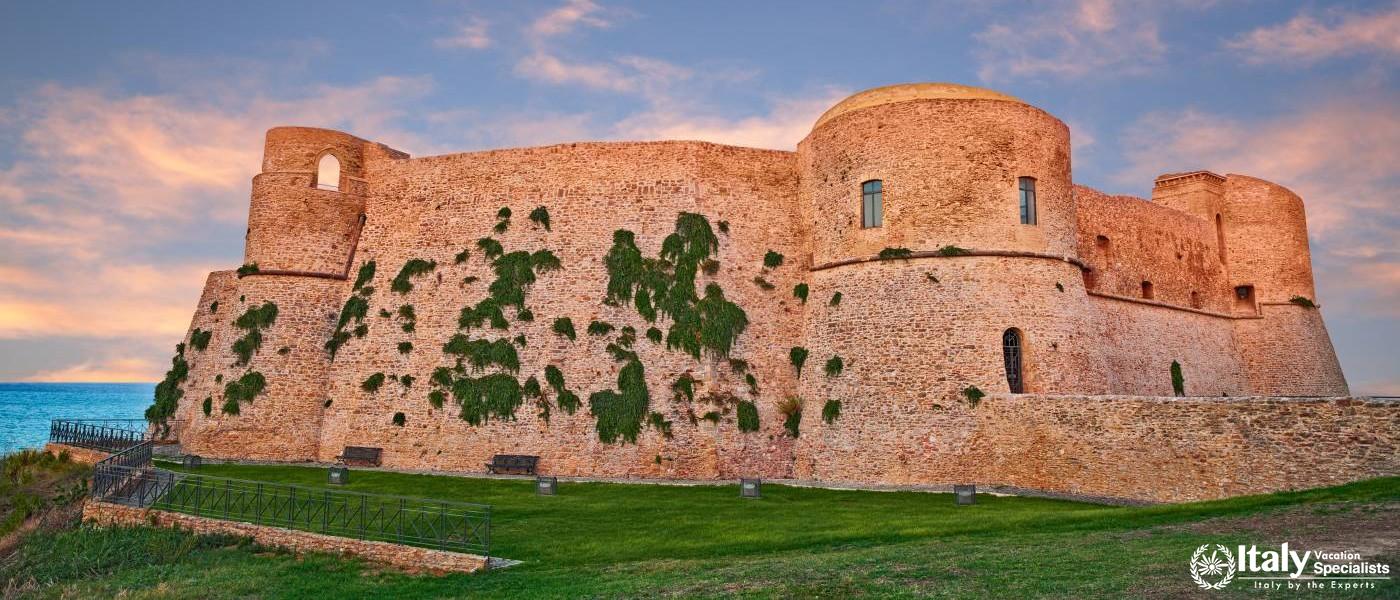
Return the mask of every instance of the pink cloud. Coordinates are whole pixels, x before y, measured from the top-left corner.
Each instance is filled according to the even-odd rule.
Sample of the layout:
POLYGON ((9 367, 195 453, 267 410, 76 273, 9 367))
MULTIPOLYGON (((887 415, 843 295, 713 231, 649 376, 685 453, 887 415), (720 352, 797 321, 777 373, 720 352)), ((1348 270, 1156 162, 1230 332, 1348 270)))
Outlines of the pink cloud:
POLYGON ((1369 54, 1392 58, 1400 57, 1400 2, 1378 12, 1366 13, 1335 10, 1326 11, 1320 18, 1307 14, 1300 14, 1283 24, 1255 29, 1230 41, 1226 46, 1241 53, 1248 63, 1310 63, 1334 57, 1369 54))
POLYGON ((1073 79, 1094 75, 1140 74, 1159 63, 1168 48, 1158 32, 1157 14, 1172 4, 1195 4, 1179 3, 1116 2, 1112 0, 1063 0, 1039 4, 1030 10, 1018 5, 1003 12, 1007 17, 973 35, 978 45, 973 54, 979 62, 978 77, 987 82, 1003 82, 1016 79, 1046 77, 1060 79, 1073 79))
POLYGON ((610 21, 601 16, 603 10, 601 6, 590 0, 567 0, 564 4, 548 12, 530 24, 529 30, 537 39, 562 35, 570 32, 580 25, 595 28, 606 28, 612 25, 610 21))
POLYGON ((492 45, 492 40, 488 31, 489 22, 479 17, 471 17, 466 24, 457 26, 452 35, 436 39, 434 43, 438 48, 457 49, 465 48, 470 49, 484 49, 492 45))
POLYGON ((22 379, 31 382, 151 382, 159 380, 164 367, 150 360, 135 358, 109 358, 100 360, 84 361, 57 369, 40 371, 22 379))

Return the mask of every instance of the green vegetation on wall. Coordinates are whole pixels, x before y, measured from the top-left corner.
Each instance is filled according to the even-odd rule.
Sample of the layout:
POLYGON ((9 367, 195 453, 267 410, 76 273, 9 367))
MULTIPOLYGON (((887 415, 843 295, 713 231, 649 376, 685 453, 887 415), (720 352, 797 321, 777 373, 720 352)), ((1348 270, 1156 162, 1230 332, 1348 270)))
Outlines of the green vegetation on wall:
POLYGON ((833 355, 826 363, 824 367, 825 374, 830 377, 837 376, 841 374, 844 368, 844 360, 838 355, 833 355))
POLYGON ((756 405, 750 401, 741 401, 737 403, 737 421, 738 427, 741 432, 750 432, 757 431, 760 427, 759 417, 756 405))
POLYGON ((829 301, 829 306, 833 307, 837 306, 841 303, 842 299, 842 293, 838 291, 839 292, 834 292, 829 301))
POLYGON ((495 239, 488 237, 478 239, 477 244, 478 248, 483 251, 484 255, 489 259, 494 259, 500 257, 504 252, 503 246, 495 239))
POLYGON ((827 400, 823 406, 822 417, 823 421, 828 425, 833 423, 840 417, 842 403, 838 400, 827 400))
POLYGON ((212 404, 213 400, 211 396, 205 398, 202 403, 202 411, 205 416, 211 416, 212 412, 212 404))
POLYGON ((790 349, 789 357, 791 364, 795 367, 797 376, 799 379, 804 365, 809 355, 808 349, 801 347, 794 347, 790 349))
POLYGON ((224 392, 225 401, 222 410, 225 414, 236 415, 240 413, 240 404, 247 402, 251 402, 265 390, 267 383, 266 378, 260 373, 256 371, 249 371, 236 380, 226 384, 224 392))
POLYGON ((276 319, 278 312, 277 305, 269 301, 257 307, 251 307, 235 320, 234 325, 240 329, 244 330, 245 334, 233 343, 232 349, 238 358, 234 363, 238 366, 246 366, 250 361, 252 356, 262 345, 262 332, 272 326, 276 319))
POLYGON ((258 264, 255 262, 242 265, 236 271, 237 277, 241 279, 246 276, 260 272, 258 264))
POLYGON ((938 250, 939 255, 947 257, 952 256, 958 256, 970 254, 969 250, 953 245, 946 245, 938 250))
POLYGON ((904 259, 910 258, 912 254, 912 250, 905 247, 886 247, 879 252, 877 257, 881 260, 904 259))
POLYGON ((791 437, 796 438, 800 436, 800 424, 805 403, 801 397, 795 396, 788 396, 782 401, 777 406, 779 414, 784 415, 784 427, 791 437))
POLYGON ((576 339, 576 332, 573 324, 571 318, 567 317, 561 317, 554 320, 552 328, 553 332, 559 335, 567 338, 572 341, 576 339))
POLYGON ((357 291, 359 290, 372 280, 375 274, 377 266, 375 261, 371 260, 364 263, 360 266, 352 290, 357 291))
POLYGON ((1184 375, 1179 361, 1173 360, 1170 367, 1170 372, 1174 396, 1181 397, 1185 395, 1184 384, 1184 375))
POLYGON ((556 404, 568 414, 572 415, 581 404, 581 399, 573 392, 566 388, 564 376, 561 370, 552 364, 545 367, 545 377, 547 382, 556 393, 556 404))
POLYGON ((190 338, 190 346, 198 351, 204 351, 210 342, 213 332, 195 328, 192 332, 190 338))
POLYGON ((963 390, 963 394, 970 407, 975 408, 977 407, 983 397, 985 397, 985 393, 976 386, 972 385, 967 387, 963 390))
POLYGON ((804 305, 807 300, 809 293, 809 286, 805 283, 799 283, 794 286, 793 291, 793 296, 799 299, 804 305))
POLYGON ((385 379, 384 373, 380 372, 376 372, 364 380, 361 384, 361 388, 365 391, 372 393, 376 392, 382 385, 385 379))
POLYGON ((488 340, 480 339, 474 340, 463 334, 456 334, 443 348, 443 353, 457 356, 460 365, 464 360, 471 365, 475 371, 479 371, 493 365, 511 372, 518 372, 520 366, 518 354, 515 346, 505 339, 488 340))
POLYGON ((596 422, 595 427, 600 439, 606 443, 613 443, 621 439, 626 442, 636 443, 643 419, 647 412, 649 397, 642 363, 634 359, 626 364, 618 374, 618 390, 607 389, 591 394, 589 400, 590 412, 595 416, 596 422))
POLYGON ((1304 308, 1311 309, 1316 309, 1316 304, 1311 299, 1301 296, 1294 296, 1288 301, 1291 303, 1304 308))
POLYGON ((476 378, 465 376, 455 379, 451 389, 454 398, 461 406, 460 418, 475 426, 487 422, 492 418, 500 420, 514 420, 516 410, 523 402, 522 388, 514 376, 503 373, 495 373, 476 378))
POLYGON ((392 424, 396 426, 403 427, 406 423, 406 418, 405 413, 401 412, 395 412, 392 418, 392 424))
POLYGON ((432 272, 437 266, 435 261, 414 258, 409 260, 405 263, 396 277, 391 281, 391 290, 400 294, 406 294, 413 289, 412 278, 416 276, 432 272))
POLYGON ((176 353, 171 362, 171 367, 154 390, 153 404, 147 408, 144 414, 146 420, 153 425, 158 425, 163 428, 168 427, 168 419, 174 415, 179 401, 183 395, 183 391, 179 386, 188 378, 189 366, 184 357, 185 344, 177 344, 176 353))
POLYGON ((397 346, 397 349, 400 354, 410 354, 413 348, 413 343, 409 341, 399 342, 397 346))
POLYGON ((545 206, 539 206, 532 210, 528 218, 533 222, 543 227, 546 231, 550 231, 551 225, 549 212, 545 206))
POLYGON ((587 334, 595 336, 605 336, 612 332, 615 328, 612 324, 604 321, 595 321, 590 322, 587 328, 587 334))
POLYGON ((768 250, 763 257, 763 266, 770 269, 776 268, 782 265, 785 257, 783 255, 772 250, 768 250))

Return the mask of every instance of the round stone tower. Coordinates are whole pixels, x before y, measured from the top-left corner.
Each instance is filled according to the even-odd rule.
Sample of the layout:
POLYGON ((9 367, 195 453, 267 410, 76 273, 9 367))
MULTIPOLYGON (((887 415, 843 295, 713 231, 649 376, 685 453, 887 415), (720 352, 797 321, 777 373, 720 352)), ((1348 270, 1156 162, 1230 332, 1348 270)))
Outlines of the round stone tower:
POLYGON ((1224 187, 1224 230, 1227 270, 1235 294, 1236 340, 1251 388, 1255 394, 1340 396, 1350 393, 1318 308, 1307 305, 1316 301, 1303 199, 1285 187, 1261 179, 1233 174, 1227 176, 1224 187))
POLYGON ((407 155, 344 133, 323 129, 299 127, 277 127, 267 132, 261 173, 254 177, 245 252, 245 264, 258 264, 259 271, 344 277, 362 226, 365 203, 367 162, 379 158, 403 158, 407 155))

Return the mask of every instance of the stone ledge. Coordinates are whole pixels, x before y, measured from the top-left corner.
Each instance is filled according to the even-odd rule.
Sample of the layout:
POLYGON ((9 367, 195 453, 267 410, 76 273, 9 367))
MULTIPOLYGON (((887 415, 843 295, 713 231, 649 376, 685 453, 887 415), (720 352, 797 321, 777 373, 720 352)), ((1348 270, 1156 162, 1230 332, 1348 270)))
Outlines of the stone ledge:
POLYGON ((110 456, 109 452, 84 448, 64 444, 48 443, 44 446, 44 451, 54 454, 56 456, 62 452, 67 452, 73 462, 91 465, 106 459, 110 456))
POLYGON ((360 540, 236 521, 227 521, 159 510, 140 508, 89 500, 83 506, 82 517, 84 522, 91 522, 101 526, 148 526, 175 527, 201 534, 216 533, 246 536, 263 545, 280 547, 299 552, 321 552, 359 557, 369 561, 390 566, 411 573, 426 573, 437 574, 477 572, 489 568, 488 557, 376 541, 360 540))

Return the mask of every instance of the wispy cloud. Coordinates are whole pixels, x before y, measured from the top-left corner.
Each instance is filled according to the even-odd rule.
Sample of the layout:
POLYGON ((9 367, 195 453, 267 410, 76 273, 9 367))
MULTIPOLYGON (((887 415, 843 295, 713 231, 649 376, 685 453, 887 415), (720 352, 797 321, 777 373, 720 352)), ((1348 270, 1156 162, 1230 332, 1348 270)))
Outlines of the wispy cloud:
POLYGON ((478 50, 490 47, 493 41, 489 34, 489 23, 485 19, 474 16, 469 18, 465 24, 459 24, 451 35, 438 38, 433 41, 438 48, 453 49, 471 49, 478 50))
POLYGON ((1255 29, 1228 42, 1227 46, 1241 54, 1248 63, 1264 63, 1307 64, 1332 58, 1368 54, 1391 59, 1400 58, 1400 2, 1375 12, 1355 12, 1338 9, 1328 10, 1317 16, 1303 12, 1283 24, 1255 29))
POLYGON ((86 360, 68 366, 50 370, 41 370, 21 380, 32 382, 150 382, 160 379, 159 373, 164 370, 165 365, 160 365, 149 359, 134 358, 109 357, 95 360, 86 360))
POLYGON ((973 36, 977 44, 974 54, 979 64, 978 75, 984 82, 1002 82, 1026 78, 1074 79, 1094 74, 1103 75, 1139 74, 1160 63, 1168 48, 1159 32, 1158 15, 1161 5, 1146 2, 1103 0, 1061 0, 1038 5, 1038 9, 1025 10, 1023 4, 1002 13, 1011 16, 988 26, 973 36))
POLYGON ((602 6, 591 0, 567 0, 564 4, 546 13, 532 22, 527 31, 537 39, 559 36, 566 34, 581 26, 595 28, 608 28, 613 23, 604 16, 605 12, 602 6))

